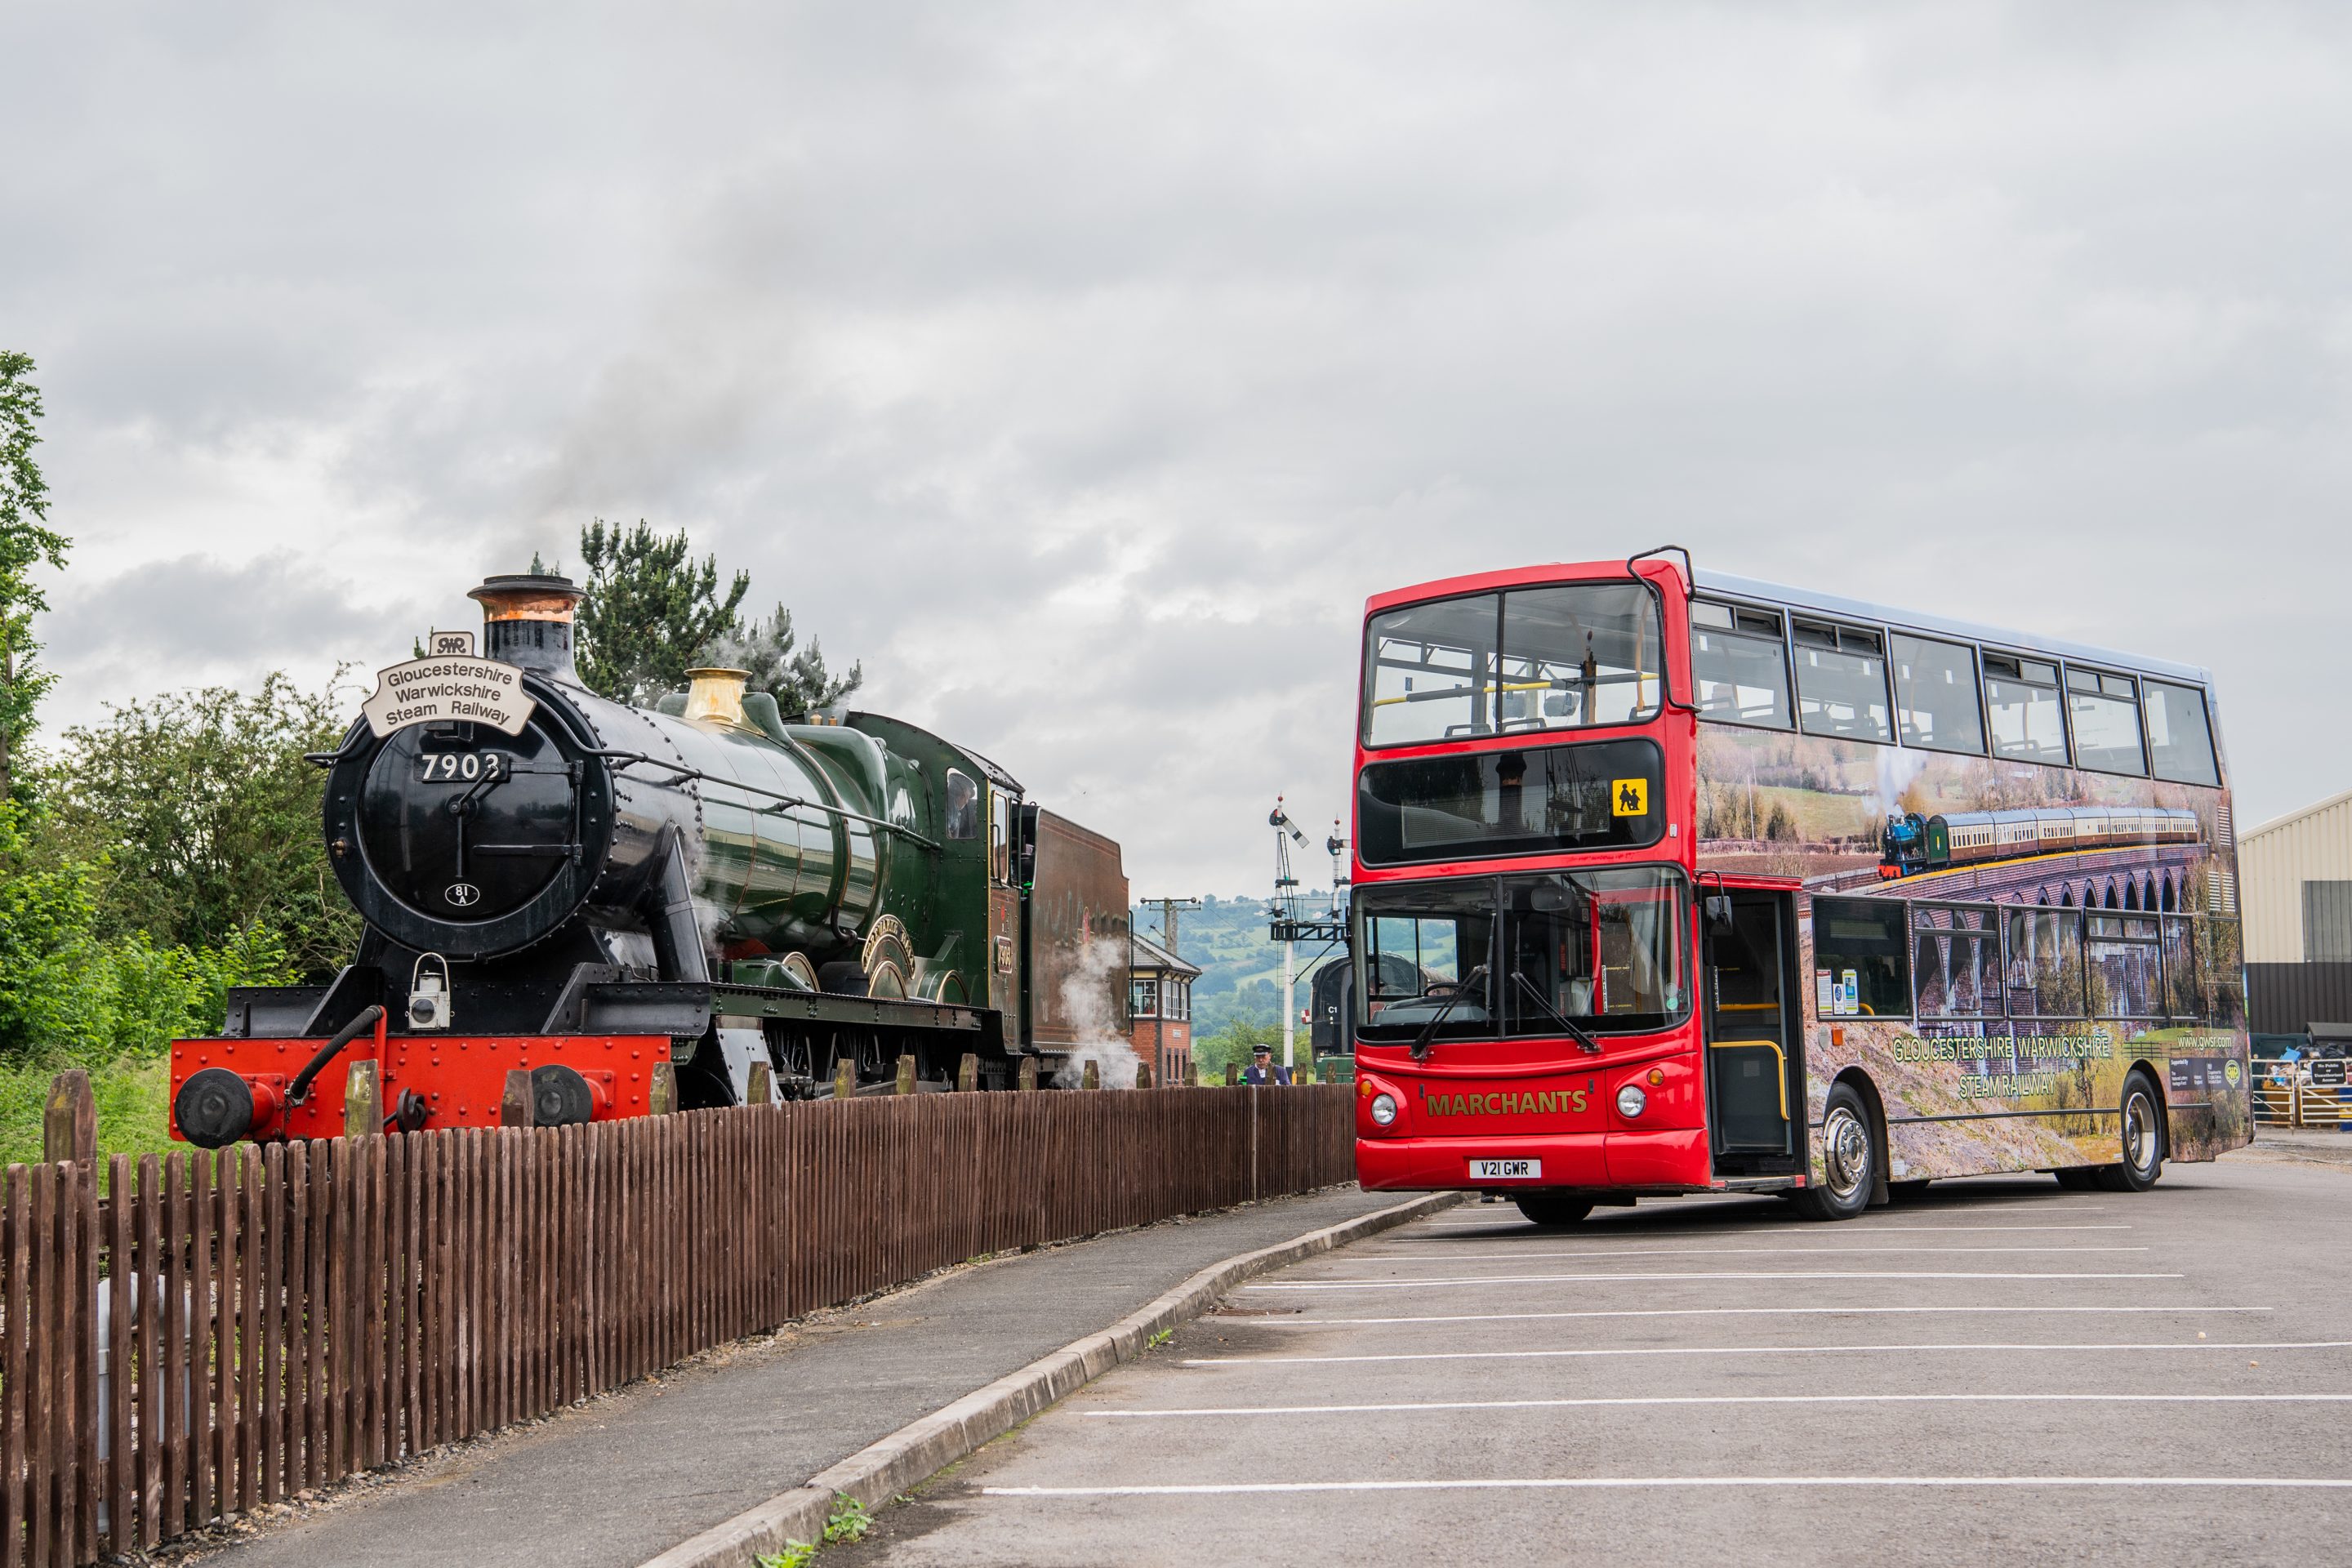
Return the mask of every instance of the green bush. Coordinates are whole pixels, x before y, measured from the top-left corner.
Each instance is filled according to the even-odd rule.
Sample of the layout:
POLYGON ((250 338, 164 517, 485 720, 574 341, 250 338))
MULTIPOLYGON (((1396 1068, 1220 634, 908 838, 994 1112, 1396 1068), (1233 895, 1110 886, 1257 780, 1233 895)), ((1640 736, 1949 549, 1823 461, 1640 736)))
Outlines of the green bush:
POLYGON ((215 1032, 221 1024, 226 986, 240 984, 288 984, 294 976, 282 942, 267 928, 241 927, 220 947, 164 946, 137 930, 103 937, 94 888, 98 868, 80 861, 49 861, 37 837, 47 825, 37 808, 0 801, 0 1065, 52 1070, 69 1064, 93 1068, 159 1056, 174 1037, 215 1032))
MULTIPOLYGON (((100 1156, 186 1149, 188 1145, 173 1143, 169 1135, 169 1064, 160 1058, 124 1060, 90 1069, 100 1156)), ((0 1065, 0 1164, 36 1162, 42 1156, 43 1108, 56 1071, 55 1064, 0 1065)))

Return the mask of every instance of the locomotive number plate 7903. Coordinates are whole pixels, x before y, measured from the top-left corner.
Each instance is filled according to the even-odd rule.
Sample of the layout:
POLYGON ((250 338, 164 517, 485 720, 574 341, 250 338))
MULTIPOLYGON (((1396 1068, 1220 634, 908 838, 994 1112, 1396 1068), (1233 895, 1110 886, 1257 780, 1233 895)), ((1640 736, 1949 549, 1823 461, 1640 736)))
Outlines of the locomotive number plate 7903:
POLYGON ((1469 1161, 1469 1175, 1473 1180, 1538 1180, 1541 1174, 1541 1164, 1538 1159, 1477 1159, 1469 1161))
POLYGON ((416 779, 428 783, 469 784, 501 781, 510 775, 511 761, 507 753, 496 751, 423 752, 417 758, 416 779))

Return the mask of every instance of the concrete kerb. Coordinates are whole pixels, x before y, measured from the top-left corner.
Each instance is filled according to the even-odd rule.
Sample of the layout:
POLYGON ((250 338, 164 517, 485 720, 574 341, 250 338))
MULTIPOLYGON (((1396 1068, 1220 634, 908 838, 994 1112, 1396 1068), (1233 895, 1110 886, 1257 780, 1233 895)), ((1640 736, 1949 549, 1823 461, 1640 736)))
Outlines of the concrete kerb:
POLYGON ((1463 1193, 1432 1194, 1210 1266, 1106 1331, 1087 1336, 887 1436, 793 1488, 661 1553, 641 1568, 754 1568, 756 1557, 779 1552, 790 1542, 815 1542, 824 1529, 835 1494, 845 1494, 870 1509, 923 1481, 1119 1364, 1138 1359, 1154 1334, 1204 1313, 1238 1282, 1435 1213, 1464 1201, 1463 1193))

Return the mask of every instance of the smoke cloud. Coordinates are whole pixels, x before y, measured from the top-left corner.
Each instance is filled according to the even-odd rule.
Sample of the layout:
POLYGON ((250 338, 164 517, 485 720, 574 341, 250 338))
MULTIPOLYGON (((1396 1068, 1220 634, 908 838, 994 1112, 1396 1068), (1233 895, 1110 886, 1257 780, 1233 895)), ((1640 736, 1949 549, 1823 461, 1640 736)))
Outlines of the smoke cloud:
POLYGON ((1090 939, 1082 948, 1078 963, 1060 986, 1060 998, 1079 1036, 1054 1080, 1058 1088, 1080 1088, 1087 1062, 1097 1063, 1101 1089, 1134 1089, 1139 1062, 1121 1031, 1112 1000, 1129 968, 1131 950, 1126 937, 1090 939))

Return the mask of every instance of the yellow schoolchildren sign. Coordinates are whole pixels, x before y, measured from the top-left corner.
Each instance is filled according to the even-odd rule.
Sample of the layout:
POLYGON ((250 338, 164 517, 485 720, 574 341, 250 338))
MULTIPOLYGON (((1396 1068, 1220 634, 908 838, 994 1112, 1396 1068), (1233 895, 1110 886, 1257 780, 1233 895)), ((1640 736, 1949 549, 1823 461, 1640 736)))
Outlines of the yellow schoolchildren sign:
POLYGON ((1622 778, 1611 782, 1612 815, 1618 816, 1639 816, 1647 815, 1647 780, 1640 778, 1622 778))

